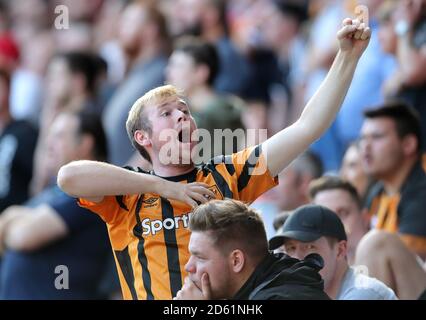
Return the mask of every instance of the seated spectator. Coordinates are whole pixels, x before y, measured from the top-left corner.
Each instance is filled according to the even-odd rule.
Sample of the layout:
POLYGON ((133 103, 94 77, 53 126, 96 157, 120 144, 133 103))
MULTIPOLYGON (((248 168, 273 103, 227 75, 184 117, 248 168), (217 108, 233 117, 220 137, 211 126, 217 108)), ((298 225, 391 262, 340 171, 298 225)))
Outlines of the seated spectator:
POLYGON ((426 269, 422 267, 423 262, 419 259, 408 249, 397 235, 381 230, 372 230, 364 237, 360 241, 356 254, 356 265, 365 265, 368 269, 369 275, 378 279, 394 290, 394 291, 400 299, 426 299, 426 269))
POLYGON ((10 86, 10 78, 9 74, 0 69, 0 213, 9 206, 16 204, 20 204, 27 200, 29 196, 29 190, 28 186, 32 177, 33 167, 32 161, 37 137, 37 131, 27 122, 23 120, 18 121, 14 120, 10 114, 9 106, 10 86))
POLYGON ((365 171, 379 182, 371 190, 368 201, 369 214, 372 218, 372 226, 378 229, 399 234, 408 247, 422 258, 426 258, 426 217, 423 212, 426 205, 426 175, 421 164, 421 125, 417 114, 415 110, 401 103, 388 103, 379 108, 370 110, 365 113, 366 118, 362 127, 360 144, 362 152, 365 171))
POLYGON ((229 2, 224 0, 178 0, 173 3, 174 9, 170 14, 169 19, 173 27, 174 36, 199 36, 204 40, 214 45, 218 53, 220 66, 213 85, 218 92, 240 95, 246 87, 249 81, 250 73, 250 65, 239 49, 233 42, 230 36, 230 27, 228 22, 227 9, 229 2))
POLYGON ((189 249, 191 256, 185 267, 188 275, 181 290, 177 292, 176 299, 187 300, 224 299, 253 300, 317 299, 329 299, 323 290, 323 282, 318 273, 322 266, 322 259, 317 255, 313 255, 302 261, 291 258, 284 254, 273 254, 269 251, 264 226, 259 214, 241 202, 233 200, 213 200, 196 208, 190 219, 189 225, 192 232, 189 244, 189 249))
MULTIPOLYGON (((382 46, 395 56, 398 62, 398 66, 396 71, 393 75, 386 83, 384 87, 385 92, 388 98, 396 98, 401 99, 416 109, 419 114, 422 123, 426 123, 426 112, 424 106, 426 102, 426 68, 426 0, 405 0, 399 2, 391 9, 385 29, 382 34, 382 46)), ((426 128, 422 127, 422 140, 426 140, 426 128)), ((422 145, 422 150, 426 151, 426 146, 422 145)))
POLYGON ((371 278, 358 272, 352 267, 348 266, 347 255, 347 238, 343 224, 337 215, 332 211, 324 207, 316 205, 308 205, 299 208, 287 219, 280 234, 272 238, 269 243, 272 250, 278 249, 285 252, 292 257, 300 259, 304 259, 308 254, 317 253, 324 259, 324 268, 319 272, 324 280, 324 289, 330 298, 338 300, 394 300, 396 297, 393 291, 377 279, 371 278))
MULTIPOLYGON (((57 186, 53 186, 32 199, 24 206, 11 206, 4 211, 0 218, 0 228, 1 250, 3 254, 0 281, 0 299, 91 299, 102 298, 98 294, 98 287, 108 261, 111 257, 111 249, 105 227, 101 220, 87 210, 79 207, 74 199, 60 190, 57 186), (56 279, 61 275, 55 274, 57 266, 65 266, 70 273, 64 273, 63 285, 63 289, 55 287, 56 279)), ((99 118, 93 114, 85 113, 74 114, 64 113, 56 118, 49 133, 48 165, 57 169, 62 165, 70 161, 80 159, 106 160, 106 141, 99 118)), ((115 277, 108 280, 113 283, 115 277)))
POLYGON ((100 113, 101 109, 97 102, 98 80, 104 71, 103 68, 102 60, 99 56, 89 53, 76 51, 58 54, 50 61, 47 72, 46 83, 46 95, 41 113, 40 124, 40 134, 38 139, 35 157, 35 173, 31 183, 31 191, 34 196, 40 192, 49 184, 56 173, 49 172, 45 169, 47 149, 47 136, 53 121, 58 114, 65 111, 72 112, 76 112, 83 110, 100 113))
POLYGON ((118 33, 119 41, 126 60, 126 74, 105 107, 103 115, 103 123, 107 136, 110 153, 110 162, 117 165, 125 165, 133 155, 133 149, 128 140, 127 133, 123 125, 126 121, 130 109, 134 101, 150 90, 164 83, 164 72, 167 62, 169 39, 165 18, 157 8, 155 2, 138 1, 128 3, 121 14, 118 33))
POLYGON ((366 210, 362 210, 360 199, 355 188, 348 182, 344 181, 337 177, 325 176, 311 182, 309 189, 309 195, 313 204, 323 206, 335 212, 343 223, 347 237, 347 255, 349 264, 353 265, 354 262, 356 249, 360 240, 369 231, 368 221, 366 214, 366 210))
POLYGON ((354 142, 349 145, 343 157, 342 164, 340 170, 340 176, 354 186, 361 200, 362 207, 365 207, 366 203, 366 198, 369 191, 374 183, 374 181, 365 171, 363 164, 361 152, 358 142, 354 142))
POLYGON ((245 128, 240 117, 243 111, 243 102, 233 96, 220 94, 215 91, 213 84, 218 72, 219 62, 217 51, 214 46, 198 38, 185 38, 178 43, 169 61, 166 78, 169 83, 184 91, 187 95, 192 114, 197 124, 198 128, 209 130, 211 141, 211 149, 204 150, 201 161, 207 161, 217 155, 228 154, 239 151, 242 145, 238 146, 237 143, 233 142, 232 135, 224 133, 225 139, 225 145, 221 135, 219 139, 215 137, 215 129, 219 129, 223 130, 228 129, 232 131, 245 128))

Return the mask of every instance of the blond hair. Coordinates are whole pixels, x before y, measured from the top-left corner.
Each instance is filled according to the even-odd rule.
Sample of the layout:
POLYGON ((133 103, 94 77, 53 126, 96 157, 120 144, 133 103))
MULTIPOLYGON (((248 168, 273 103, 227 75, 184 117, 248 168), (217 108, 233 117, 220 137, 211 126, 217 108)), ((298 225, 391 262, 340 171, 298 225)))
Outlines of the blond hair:
POLYGON ((148 105, 156 103, 157 104, 166 99, 171 97, 175 97, 179 99, 183 98, 183 93, 175 87, 171 85, 165 85, 153 89, 149 91, 137 100, 136 101, 131 108, 126 122, 126 127, 127 133, 132 144, 137 151, 146 159, 151 162, 150 157, 145 148, 143 147, 135 140, 134 135, 137 130, 142 130, 151 133, 152 131, 152 124, 144 112, 144 110, 148 105))

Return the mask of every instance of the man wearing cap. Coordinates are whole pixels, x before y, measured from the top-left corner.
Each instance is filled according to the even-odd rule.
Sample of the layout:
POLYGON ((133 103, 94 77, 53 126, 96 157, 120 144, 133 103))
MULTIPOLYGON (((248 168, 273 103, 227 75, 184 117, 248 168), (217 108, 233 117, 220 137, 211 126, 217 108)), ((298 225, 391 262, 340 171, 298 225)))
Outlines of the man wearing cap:
POLYGON ((393 291, 381 282, 374 278, 369 277, 364 274, 369 272, 364 268, 359 269, 362 273, 358 271, 353 267, 349 267, 347 259, 347 237, 342 223, 336 214, 332 211, 324 207, 316 205, 308 205, 299 208, 287 219, 282 229, 277 236, 271 238, 269 245, 272 250, 278 249, 295 258, 302 259, 309 254, 314 253, 320 254, 324 260, 324 268, 319 272, 324 280, 324 290, 332 299, 341 300, 393 300, 397 299, 393 291))

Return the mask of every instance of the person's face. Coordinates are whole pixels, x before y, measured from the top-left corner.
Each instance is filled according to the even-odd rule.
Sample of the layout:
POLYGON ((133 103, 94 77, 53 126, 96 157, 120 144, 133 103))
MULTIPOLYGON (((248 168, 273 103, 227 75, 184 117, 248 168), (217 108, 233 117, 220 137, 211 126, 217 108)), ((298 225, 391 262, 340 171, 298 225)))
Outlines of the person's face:
POLYGON ((174 85, 182 90, 187 93, 191 92, 197 85, 196 76, 197 67, 193 59, 191 56, 182 51, 175 51, 169 59, 168 64, 166 70, 166 75, 167 83, 174 85))
POLYGON ((389 54, 395 54, 396 52, 397 46, 397 42, 398 40, 394 30, 394 23, 391 21, 386 21, 382 23, 381 23, 378 31, 378 35, 379 41, 383 51, 389 54))
POLYGON ((367 174, 379 179, 396 172, 401 164, 404 160, 404 156, 402 148, 402 141, 398 136, 396 130, 396 126, 393 120, 388 118, 382 118, 366 119, 362 127, 361 132, 360 148, 362 155, 364 168, 367 174))
POLYGON ((48 146, 47 150, 48 154, 47 160, 49 164, 48 167, 56 173, 60 167, 74 160, 78 160, 80 153, 80 146, 78 132, 77 133, 79 124, 77 117, 67 114, 60 114, 54 121, 49 130, 47 142, 48 146))
POLYGON ((151 124, 151 132, 146 134, 143 146, 148 149, 152 149, 151 156, 152 159, 158 159, 162 165, 168 165, 172 160, 175 165, 184 164, 191 164, 191 153, 197 142, 194 138, 194 132, 196 129, 196 124, 185 101, 176 97, 171 97, 160 102, 152 103, 146 107, 145 112, 151 124))
POLYGON ((261 25, 262 31, 265 37, 265 41, 267 45, 273 48, 278 51, 282 46, 287 46, 297 33, 297 23, 295 19, 289 16, 281 14, 277 9, 271 8, 268 13, 267 18, 263 20, 261 25))
POLYGON ((136 4, 132 4, 127 6, 123 12, 120 20, 119 33, 119 37, 120 43, 125 52, 132 56, 137 54, 140 48, 143 44, 141 43, 142 39, 141 33, 146 22, 145 11, 140 5, 136 4))
POLYGON ((230 278, 232 274, 232 270, 229 265, 229 260, 214 244, 208 232, 192 232, 190 239, 189 246, 190 258, 185 267, 186 272, 188 272, 188 277, 201 289, 201 278, 204 273, 207 273, 211 285, 212 299, 223 299, 230 298, 231 293, 230 290, 230 278))
POLYGON ((340 176, 344 179, 350 182, 356 189, 359 195, 363 196, 366 191, 368 184, 368 176, 365 171, 363 166, 361 153, 357 146, 350 146, 346 152, 343 158, 340 176))
POLYGON ((323 206, 328 208, 333 211, 338 215, 342 222, 345 228, 349 243, 353 243, 352 236, 363 228, 363 221, 361 212, 358 206, 351 196, 347 191, 340 189, 330 189, 321 191, 316 194, 313 200, 314 204, 323 206))
POLYGON ((48 67, 47 74, 47 92, 51 97, 55 97, 59 100, 68 99, 71 93, 72 85, 72 74, 67 65, 66 61, 62 58, 59 57, 52 60, 48 67))
POLYGON ((319 272, 324 280, 325 288, 331 282, 336 272, 339 256, 338 244, 336 242, 331 248, 329 243, 325 237, 321 237, 315 241, 309 242, 303 242, 293 239, 287 239, 281 248, 285 252, 290 256, 301 260, 311 253, 317 253, 323 258, 324 262, 324 268, 319 272))

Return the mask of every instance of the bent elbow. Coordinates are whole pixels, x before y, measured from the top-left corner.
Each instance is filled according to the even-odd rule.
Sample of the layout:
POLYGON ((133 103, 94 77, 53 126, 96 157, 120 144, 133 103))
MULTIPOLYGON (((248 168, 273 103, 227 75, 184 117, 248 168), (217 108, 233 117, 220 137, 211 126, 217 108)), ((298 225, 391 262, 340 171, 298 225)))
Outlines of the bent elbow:
POLYGON ((68 164, 61 167, 58 173, 57 182, 58 185, 63 191, 71 196, 75 196, 74 192, 75 188, 76 175, 73 166, 72 162, 71 164, 68 164))

